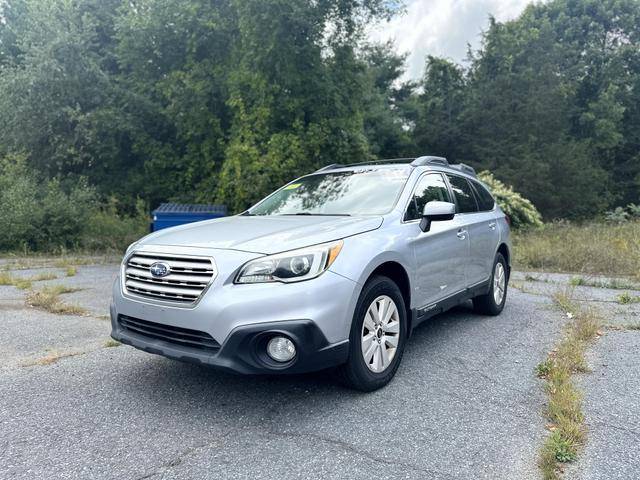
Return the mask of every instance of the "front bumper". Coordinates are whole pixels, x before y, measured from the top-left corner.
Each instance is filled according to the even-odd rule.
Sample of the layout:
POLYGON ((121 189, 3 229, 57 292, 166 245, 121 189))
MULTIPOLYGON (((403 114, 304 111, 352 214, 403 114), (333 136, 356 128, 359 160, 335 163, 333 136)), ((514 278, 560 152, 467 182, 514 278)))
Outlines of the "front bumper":
POLYGON ((236 285, 232 282, 236 269, 247 260, 249 255, 237 251, 207 251, 215 260, 221 272, 193 308, 182 308, 130 296, 123 292, 120 278, 114 284, 111 310, 112 338, 145 351, 180 360, 200 363, 243 374, 264 373, 298 373, 322 369, 343 363, 347 359, 349 330, 360 287, 357 283, 330 271, 312 280, 288 284, 274 284, 236 285), (219 345, 219 349, 205 351, 144 334, 124 326, 117 320, 123 316, 175 330, 204 332, 219 345), (268 358, 265 353, 267 340, 276 334, 284 334, 295 342, 297 353, 293 361, 283 365, 268 358))
POLYGON ((235 329, 216 353, 204 353, 192 348, 177 345, 158 339, 152 338, 129 331, 121 327, 115 314, 112 309, 111 319, 112 323, 112 337, 121 342, 147 352, 186 362, 204 364, 224 370, 244 374, 258 374, 299 373, 319 370, 344 363, 348 355, 348 340, 332 344, 328 342, 318 327, 311 320, 295 320, 279 322, 263 323, 242 326, 235 329), (285 335, 295 342, 297 350, 295 358, 291 361, 284 364, 273 361, 265 353, 266 342, 275 335, 285 335))

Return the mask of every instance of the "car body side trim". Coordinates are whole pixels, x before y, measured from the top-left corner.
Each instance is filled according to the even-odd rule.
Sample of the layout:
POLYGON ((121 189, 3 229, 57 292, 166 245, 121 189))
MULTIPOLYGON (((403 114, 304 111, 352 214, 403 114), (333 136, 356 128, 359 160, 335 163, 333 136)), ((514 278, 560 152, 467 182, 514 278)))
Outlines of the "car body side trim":
POLYGON ((490 283, 490 278, 477 283, 437 301, 424 306, 412 309, 412 329, 433 316, 444 312, 457 305, 475 297, 476 296, 485 294, 489 291, 490 283))

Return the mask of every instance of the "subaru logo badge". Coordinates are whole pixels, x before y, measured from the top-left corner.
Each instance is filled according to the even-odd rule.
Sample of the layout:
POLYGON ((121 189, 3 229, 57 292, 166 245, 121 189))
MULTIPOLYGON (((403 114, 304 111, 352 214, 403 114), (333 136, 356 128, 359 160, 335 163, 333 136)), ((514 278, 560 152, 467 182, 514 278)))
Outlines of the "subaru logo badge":
POLYGON ((153 277, 163 277, 168 276, 171 270, 170 266, 166 263, 162 262, 157 262, 152 264, 150 268, 150 272, 153 277))

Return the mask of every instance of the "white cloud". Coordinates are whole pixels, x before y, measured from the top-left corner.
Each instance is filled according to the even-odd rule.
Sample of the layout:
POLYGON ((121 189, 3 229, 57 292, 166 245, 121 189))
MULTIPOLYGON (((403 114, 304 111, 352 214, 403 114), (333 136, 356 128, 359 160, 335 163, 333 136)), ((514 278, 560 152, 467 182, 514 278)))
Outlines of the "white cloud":
POLYGON ((481 32, 487 28, 489 16, 492 15, 500 21, 516 18, 531 0, 407 0, 406 13, 391 20, 370 28, 369 36, 372 40, 379 41, 393 40, 398 50, 403 53, 408 53, 406 78, 420 78, 424 69, 424 59, 428 55, 442 56, 458 62, 464 61, 467 54, 467 43, 478 49, 481 39, 481 32))

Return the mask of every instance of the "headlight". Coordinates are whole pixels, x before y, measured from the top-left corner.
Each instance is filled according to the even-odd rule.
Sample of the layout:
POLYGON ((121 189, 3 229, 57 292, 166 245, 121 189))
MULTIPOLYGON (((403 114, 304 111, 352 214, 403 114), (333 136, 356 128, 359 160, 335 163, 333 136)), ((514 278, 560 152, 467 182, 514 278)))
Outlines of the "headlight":
POLYGON ((250 283, 279 282, 289 283, 311 279, 318 276, 330 267, 337 257, 343 245, 343 240, 319 245, 263 257, 249 262, 243 266, 236 278, 235 283, 245 284, 250 283))

